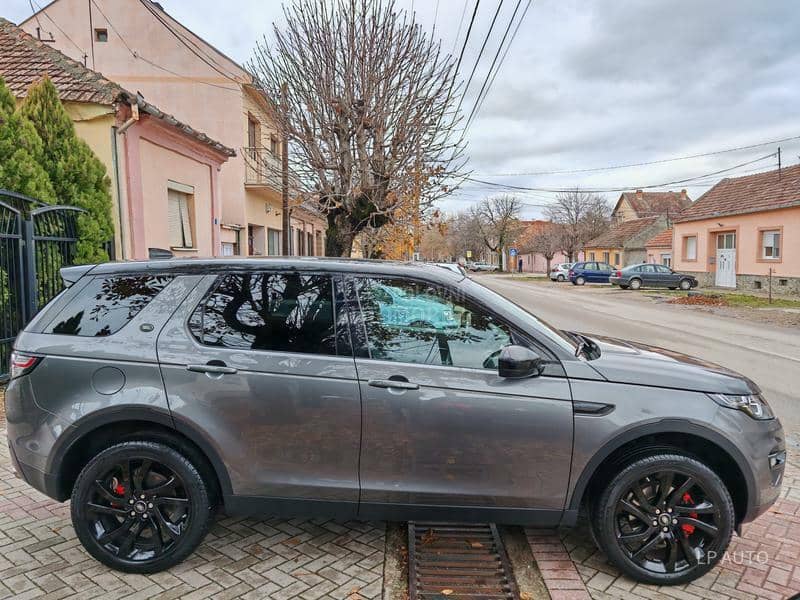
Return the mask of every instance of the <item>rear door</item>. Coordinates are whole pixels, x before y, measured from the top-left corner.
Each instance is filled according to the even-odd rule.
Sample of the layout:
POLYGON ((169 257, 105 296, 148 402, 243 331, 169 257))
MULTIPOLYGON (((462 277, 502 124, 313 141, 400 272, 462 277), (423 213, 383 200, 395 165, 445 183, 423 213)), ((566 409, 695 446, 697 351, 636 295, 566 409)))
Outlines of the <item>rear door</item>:
POLYGON ((398 518, 427 517, 501 519, 554 525, 560 518, 568 482, 572 445, 572 407, 569 385, 557 360, 541 377, 519 380, 503 379, 496 373, 499 350, 510 343, 534 344, 486 308, 455 291, 422 281, 403 278, 365 277, 348 278, 348 294, 354 298, 353 328, 356 361, 364 408, 364 422, 361 458, 361 518, 386 518, 389 505, 404 507, 398 518))
POLYGON ((587 282, 595 282, 598 275, 596 262, 586 262, 582 269, 582 273, 587 282))
POLYGON ((329 274, 264 270, 213 276, 178 310, 159 337, 158 350, 170 406, 177 425, 199 433, 220 455, 230 476, 230 488, 224 493, 235 495, 245 510, 281 512, 284 505, 293 513, 303 508, 302 501, 320 500, 314 511, 354 517, 358 499, 358 460, 361 420, 361 404, 347 325, 343 327, 334 297, 341 292, 338 278, 329 274))
POLYGON ((654 265, 656 272, 659 286, 664 287, 673 287, 677 286, 679 281, 678 277, 674 274, 670 268, 662 265, 654 265))

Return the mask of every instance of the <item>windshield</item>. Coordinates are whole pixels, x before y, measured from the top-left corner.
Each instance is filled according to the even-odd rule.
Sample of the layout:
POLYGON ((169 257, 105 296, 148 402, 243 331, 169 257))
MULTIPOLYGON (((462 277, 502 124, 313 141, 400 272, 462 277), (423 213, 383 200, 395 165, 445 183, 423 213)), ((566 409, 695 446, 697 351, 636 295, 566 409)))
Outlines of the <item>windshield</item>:
POLYGON ((512 319, 530 327, 567 352, 574 354, 577 347, 575 340, 565 332, 552 326, 506 297, 470 279, 465 279, 462 284, 468 292, 491 307, 499 305, 511 315, 512 319))

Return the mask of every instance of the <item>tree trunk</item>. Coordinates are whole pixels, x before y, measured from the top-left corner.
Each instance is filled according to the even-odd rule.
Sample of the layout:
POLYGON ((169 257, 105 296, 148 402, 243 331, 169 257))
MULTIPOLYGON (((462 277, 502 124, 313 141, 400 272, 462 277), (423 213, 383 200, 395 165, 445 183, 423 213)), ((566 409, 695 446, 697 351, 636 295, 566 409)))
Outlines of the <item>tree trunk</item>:
POLYGON ((503 268, 507 265, 504 265, 504 253, 502 248, 497 251, 498 255, 499 263, 499 272, 503 272, 507 269, 503 268))
POLYGON ((546 257, 546 274, 549 274, 551 270, 551 263, 552 257, 546 257))

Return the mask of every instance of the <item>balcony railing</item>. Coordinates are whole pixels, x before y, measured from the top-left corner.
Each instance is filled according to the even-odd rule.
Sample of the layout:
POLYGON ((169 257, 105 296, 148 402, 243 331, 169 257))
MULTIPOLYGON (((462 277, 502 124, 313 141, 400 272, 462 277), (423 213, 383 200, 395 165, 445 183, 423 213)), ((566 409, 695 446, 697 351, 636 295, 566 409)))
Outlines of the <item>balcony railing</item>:
POLYGON ((282 167, 280 158, 274 154, 267 148, 255 147, 246 147, 241 149, 246 163, 245 184, 249 185, 266 186, 274 189, 280 191, 282 184, 282 167))

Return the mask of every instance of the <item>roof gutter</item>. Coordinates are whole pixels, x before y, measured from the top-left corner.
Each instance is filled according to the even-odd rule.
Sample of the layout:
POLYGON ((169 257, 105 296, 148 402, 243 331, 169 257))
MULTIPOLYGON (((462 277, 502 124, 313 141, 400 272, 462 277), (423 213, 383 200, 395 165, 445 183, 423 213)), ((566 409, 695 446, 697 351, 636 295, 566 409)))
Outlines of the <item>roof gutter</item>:
POLYGON ((129 104, 131 108, 131 117, 122 124, 119 128, 117 132, 120 135, 124 134, 132 125, 138 121, 140 117, 139 112, 139 107, 137 102, 130 102, 129 104))

